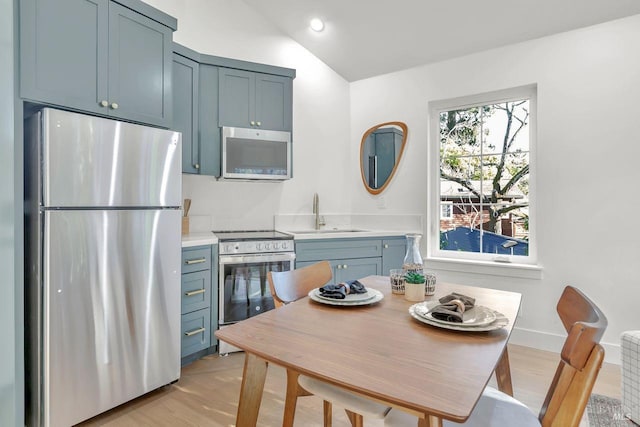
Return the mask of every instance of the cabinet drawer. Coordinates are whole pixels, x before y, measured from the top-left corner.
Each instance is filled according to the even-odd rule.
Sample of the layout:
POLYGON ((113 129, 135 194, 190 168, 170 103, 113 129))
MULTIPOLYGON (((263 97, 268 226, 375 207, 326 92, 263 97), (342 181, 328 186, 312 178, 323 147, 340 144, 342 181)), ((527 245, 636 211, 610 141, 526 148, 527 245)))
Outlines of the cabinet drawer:
POLYGON ((210 270, 211 266, 211 250, 210 246, 191 249, 183 249, 182 254, 182 272, 183 274, 197 271, 210 270))
POLYGON ((210 321, 210 311, 209 308, 182 315, 181 332, 182 339, 181 346, 181 357, 187 356, 196 352, 210 347, 211 338, 210 321))
POLYGON ((211 293, 211 270, 204 270, 196 272, 183 274, 181 280, 181 285, 182 295, 181 302, 182 314, 188 313, 205 308, 210 307, 211 293))
POLYGON ((331 239, 333 240, 313 241, 303 241, 296 243, 296 261, 309 261, 330 260, 354 258, 382 257, 381 243, 381 239, 331 239))

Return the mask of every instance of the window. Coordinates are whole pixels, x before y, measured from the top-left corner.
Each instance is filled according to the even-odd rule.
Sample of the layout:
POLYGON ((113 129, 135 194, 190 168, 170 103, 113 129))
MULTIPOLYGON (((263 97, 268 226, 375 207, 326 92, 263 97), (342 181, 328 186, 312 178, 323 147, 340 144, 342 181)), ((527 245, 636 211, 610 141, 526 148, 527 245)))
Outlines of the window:
POLYGON ((441 214, 440 218, 441 220, 445 220, 452 219, 453 217, 453 203, 449 201, 445 201, 441 202, 441 214))
POLYGON ((535 86, 527 86, 503 91, 430 103, 431 130, 430 134, 431 178, 429 193, 430 206, 441 207, 430 212, 432 234, 429 255, 438 257, 534 263, 532 224, 533 220, 533 156, 535 120, 535 86))

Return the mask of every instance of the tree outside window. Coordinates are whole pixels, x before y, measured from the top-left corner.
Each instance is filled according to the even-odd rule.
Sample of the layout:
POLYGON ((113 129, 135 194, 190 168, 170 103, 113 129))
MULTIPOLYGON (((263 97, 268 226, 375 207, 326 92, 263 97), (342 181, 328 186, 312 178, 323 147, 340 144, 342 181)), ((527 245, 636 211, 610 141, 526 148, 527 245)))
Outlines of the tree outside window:
POLYGON ((439 195, 441 205, 451 204, 450 218, 446 216, 444 209, 440 209, 440 250, 529 256, 529 207, 530 151, 530 99, 523 98, 501 102, 487 103, 439 111, 440 188, 439 195))

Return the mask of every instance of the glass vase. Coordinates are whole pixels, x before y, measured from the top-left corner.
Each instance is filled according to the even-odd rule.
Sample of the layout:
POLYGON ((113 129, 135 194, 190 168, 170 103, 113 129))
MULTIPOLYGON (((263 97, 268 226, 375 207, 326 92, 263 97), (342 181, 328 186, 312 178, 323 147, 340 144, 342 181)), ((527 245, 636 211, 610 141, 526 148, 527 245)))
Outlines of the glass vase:
POLYGON ((405 274, 411 272, 415 272, 423 275, 423 259, 420 253, 420 242, 422 235, 418 234, 406 234, 407 243, 406 252, 403 262, 403 269, 405 274))

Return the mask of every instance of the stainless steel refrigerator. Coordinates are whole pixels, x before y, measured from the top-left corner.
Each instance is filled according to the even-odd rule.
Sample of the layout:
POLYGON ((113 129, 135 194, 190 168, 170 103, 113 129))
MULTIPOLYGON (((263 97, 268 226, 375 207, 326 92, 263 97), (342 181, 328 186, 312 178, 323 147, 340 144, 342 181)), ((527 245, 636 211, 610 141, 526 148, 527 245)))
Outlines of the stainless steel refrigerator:
POLYGON ((178 379, 180 371, 181 143, 180 133, 47 108, 27 119, 25 129, 26 320, 27 324, 27 419, 29 425, 70 426, 178 379))

